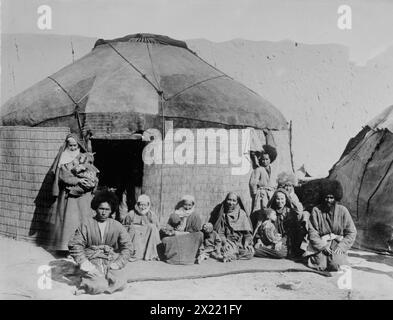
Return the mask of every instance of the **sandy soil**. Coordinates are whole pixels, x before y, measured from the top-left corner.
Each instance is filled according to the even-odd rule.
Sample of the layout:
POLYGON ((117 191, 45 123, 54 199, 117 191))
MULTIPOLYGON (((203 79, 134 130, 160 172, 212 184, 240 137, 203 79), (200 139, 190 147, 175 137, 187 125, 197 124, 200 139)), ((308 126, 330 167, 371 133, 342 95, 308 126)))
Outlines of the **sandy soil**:
POLYGON ((382 256, 362 251, 351 251, 350 256, 352 271, 352 290, 339 288, 337 283, 342 274, 335 274, 329 278, 306 272, 278 272, 243 274, 191 280, 133 282, 124 291, 108 295, 88 296, 90 295, 73 296, 75 286, 71 278, 56 276, 51 289, 39 289, 37 282, 41 276, 38 272, 38 267, 54 260, 53 256, 42 248, 29 243, 16 241, 11 239, 0 237, 0 299, 116 299, 259 299, 341 299, 393 299, 393 257, 382 256), (299 287, 295 289, 288 288, 288 282, 300 281, 299 287))

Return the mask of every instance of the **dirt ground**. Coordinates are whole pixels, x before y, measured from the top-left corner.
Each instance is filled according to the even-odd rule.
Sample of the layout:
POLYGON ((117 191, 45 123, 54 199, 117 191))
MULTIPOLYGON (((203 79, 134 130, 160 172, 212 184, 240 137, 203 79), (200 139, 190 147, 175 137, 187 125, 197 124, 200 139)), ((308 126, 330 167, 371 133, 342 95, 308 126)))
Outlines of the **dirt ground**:
POLYGON ((55 277, 50 289, 40 289, 38 283, 42 274, 38 269, 40 265, 45 265, 54 260, 53 256, 42 248, 29 243, 14 240, 8 238, 0 237, 0 298, 9 300, 16 299, 109 299, 119 300, 124 299, 162 299, 166 300, 179 299, 270 299, 274 300, 289 299, 393 299, 393 257, 385 256, 363 251, 350 251, 351 275, 351 281, 352 289, 340 289, 338 283, 342 274, 335 273, 332 277, 324 277, 315 273, 303 272, 272 272, 250 273, 189 280, 163 281, 148 281, 131 283, 124 291, 108 295, 91 296, 87 295, 74 296, 75 285, 66 277, 55 277), (298 285, 295 289, 289 285, 296 281, 298 285))

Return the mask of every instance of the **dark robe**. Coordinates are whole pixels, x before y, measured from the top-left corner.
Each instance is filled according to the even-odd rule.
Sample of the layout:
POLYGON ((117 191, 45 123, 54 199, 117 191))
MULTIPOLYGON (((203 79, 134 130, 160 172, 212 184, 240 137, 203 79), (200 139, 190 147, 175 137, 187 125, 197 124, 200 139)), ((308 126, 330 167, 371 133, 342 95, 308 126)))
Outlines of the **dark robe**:
POLYGON ((336 203, 334 209, 330 214, 324 206, 317 206, 312 209, 309 228, 309 238, 311 247, 316 253, 310 256, 307 264, 312 268, 320 270, 326 270, 335 271, 339 270, 340 265, 344 265, 348 264, 347 257, 347 252, 352 246, 356 237, 357 231, 351 216, 346 207, 336 203), (338 254, 326 255, 321 251, 327 246, 334 250, 339 247, 345 254, 338 254), (323 241, 322 237, 332 233, 344 238, 341 240, 323 241))
POLYGON ((213 224, 213 228, 219 235, 223 242, 223 247, 222 249, 224 258, 228 257, 229 260, 242 259, 250 259, 254 254, 254 250, 252 244, 252 229, 250 220, 245 211, 238 204, 233 212, 225 213, 225 202, 224 202, 214 208, 210 216, 209 222, 213 224))
POLYGON ((203 233, 200 231, 202 227, 202 221, 199 215, 195 212, 186 218, 185 226, 184 230, 177 230, 176 225, 179 220, 175 212, 170 216, 166 227, 161 230, 163 251, 163 259, 170 264, 194 264, 199 254, 203 244, 203 233), (188 233, 177 235, 175 235, 175 231, 183 231, 188 233))
POLYGON ((70 241, 69 246, 70 253, 78 265, 81 265, 85 260, 89 260, 103 275, 90 277, 88 274, 82 275, 82 280, 80 288, 91 294, 111 293, 124 288, 127 282, 123 269, 131 255, 131 248, 132 246, 130 238, 126 230, 119 222, 109 218, 107 221, 103 240, 101 240, 101 235, 98 223, 95 219, 91 218, 81 224, 70 241), (118 270, 113 270, 109 268, 111 263, 115 263, 121 268, 118 270))
POLYGON ((94 212, 91 208, 92 193, 91 190, 79 195, 71 195, 69 188, 78 184, 79 178, 73 175, 71 171, 65 165, 61 165, 56 171, 58 176, 57 180, 57 185, 55 189, 59 191, 57 198, 51 209, 51 215, 49 219, 50 225, 50 248, 53 250, 68 250, 68 243, 81 222, 94 216, 94 212))

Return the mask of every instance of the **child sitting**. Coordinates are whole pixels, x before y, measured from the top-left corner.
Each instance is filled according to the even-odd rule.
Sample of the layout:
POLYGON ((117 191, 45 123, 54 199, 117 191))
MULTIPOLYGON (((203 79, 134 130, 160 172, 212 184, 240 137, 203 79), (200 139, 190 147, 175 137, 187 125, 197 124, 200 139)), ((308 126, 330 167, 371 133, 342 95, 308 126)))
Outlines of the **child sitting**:
POLYGON ((257 240, 255 246, 255 256, 263 257, 284 258, 286 255, 286 246, 283 242, 282 236, 278 233, 274 224, 277 218, 276 213, 273 209, 268 208, 264 210, 266 218, 264 222, 259 222, 256 230, 255 237, 257 240))
POLYGON ((222 261, 223 257, 221 253, 221 247, 222 243, 221 239, 217 233, 217 232, 213 230, 213 225, 210 223, 205 223, 202 228, 202 231, 204 235, 203 245, 200 249, 200 255, 199 253, 197 264, 210 257, 222 261))

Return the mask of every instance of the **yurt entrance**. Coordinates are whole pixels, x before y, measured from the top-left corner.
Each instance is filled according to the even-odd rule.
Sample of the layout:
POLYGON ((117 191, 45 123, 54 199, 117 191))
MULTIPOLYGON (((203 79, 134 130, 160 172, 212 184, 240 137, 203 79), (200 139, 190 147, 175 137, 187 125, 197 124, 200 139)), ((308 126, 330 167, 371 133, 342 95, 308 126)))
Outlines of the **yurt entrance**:
POLYGON ((120 201, 125 190, 127 193, 127 204, 129 209, 135 205, 137 196, 141 193, 143 178, 143 166, 142 153, 146 142, 140 140, 126 139, 92 139, 92 149, 95 154, 95 166, 100 170, 99 179, 99 187, 103 187, 114 188, 120 201))

